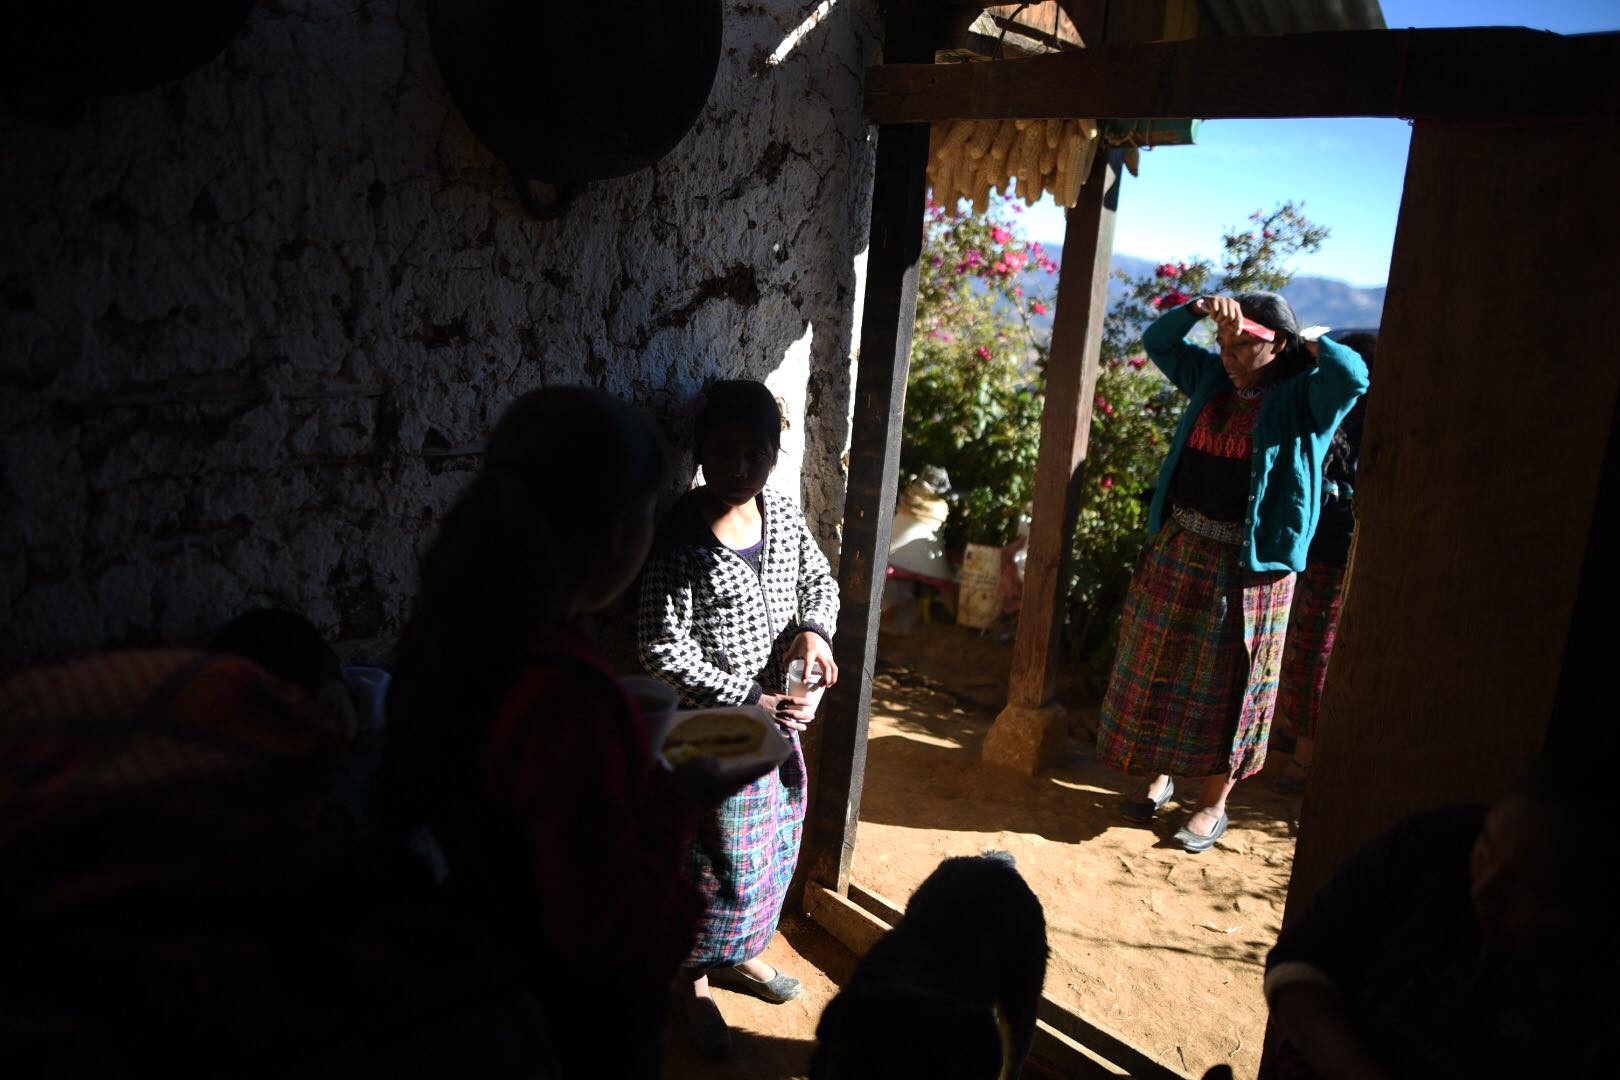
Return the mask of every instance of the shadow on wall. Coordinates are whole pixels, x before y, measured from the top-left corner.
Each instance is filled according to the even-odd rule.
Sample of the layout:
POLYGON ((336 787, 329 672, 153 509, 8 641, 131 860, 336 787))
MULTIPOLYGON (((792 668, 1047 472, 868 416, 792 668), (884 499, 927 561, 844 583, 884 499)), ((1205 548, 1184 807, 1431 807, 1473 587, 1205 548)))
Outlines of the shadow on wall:
POLYGON ((536 224, 515 201, 506 172, 454 113, 432 59, 422 0, 392 6, 316 0, 293 11, 258 4, 222 57, 166 87, 93 103, 79 125, 58 131, 0 111, 0 226, 10 241, 0 258, 7 317, 0 324, 0 596, 0 653, 12 658, 126 643, 191 640, 235 611, 266 604, 306 611, 348 658, 387 656, 415 587, 417 554, 470 471, 492 422, 512 398, 545 382, 593 383, 653 410, 677 443, 685 409, 706 376, 775 378, 805 442, 796 493, 829 548, 841 515, 859 253, 865 244, 872 163, 861 76, 877 45, 876 0, 839 0, 784 52, 779 47, 807 14, 800 0, 727 4, 721 67, 703 117, 656 168, 594 186, 563 222, 536 224))

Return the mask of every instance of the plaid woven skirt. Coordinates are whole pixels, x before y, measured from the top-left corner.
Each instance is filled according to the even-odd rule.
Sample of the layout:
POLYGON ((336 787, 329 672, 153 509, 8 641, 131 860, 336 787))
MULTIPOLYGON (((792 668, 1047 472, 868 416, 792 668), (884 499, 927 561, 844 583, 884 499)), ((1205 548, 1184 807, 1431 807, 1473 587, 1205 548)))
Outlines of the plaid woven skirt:
POLYGON ((705 911, 687 966, 710 968, 733 966, 760 955, 774 935, 799 853, 806 803, 806 769, 798 733, 788 733, 794 753, 776 770, 733 795, 717 808, 702 815, 688 861, 688 874, 705 898, 705 911))
POLYGON ((1106 765, 1131 775, 1230 776, 1239 780, 1259 772, 1264 764, 1295 577, 1291 572, 1251 572, 1242 565, 1242 549, 1182 529, 1170 522, 1148 541, 1127 593, 1117 653, 1099 724, 1098 756, 1106 765))
POLYGON ((1287 628, 1276 714, 1279 720, 1295 735, 1309 738, 1314 737, 1323 688, 1343 601, 1344 567, 1311 562, 1300 576, 1287 628))

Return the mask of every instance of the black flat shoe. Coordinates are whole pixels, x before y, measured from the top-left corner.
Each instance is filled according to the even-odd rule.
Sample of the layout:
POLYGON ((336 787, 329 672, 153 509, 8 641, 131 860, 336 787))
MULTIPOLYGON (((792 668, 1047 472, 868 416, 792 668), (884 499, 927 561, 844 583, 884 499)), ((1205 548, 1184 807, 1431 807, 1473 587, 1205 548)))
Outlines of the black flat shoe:
POLYGON ((1151 821, 1155 815, 1174 795, 1174 779, 1168 781, 1161 795, 1156 799, 1146 798, 1126 801, 1122 806, 1122 813, 1130 820, 1142 822, 1151 821))

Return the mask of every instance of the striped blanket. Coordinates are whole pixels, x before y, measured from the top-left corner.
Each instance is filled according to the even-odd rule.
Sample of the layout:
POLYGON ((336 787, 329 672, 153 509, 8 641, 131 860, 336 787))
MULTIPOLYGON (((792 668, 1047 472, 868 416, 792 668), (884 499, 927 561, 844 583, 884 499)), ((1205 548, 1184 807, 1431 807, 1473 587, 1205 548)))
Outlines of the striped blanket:
POLYGON ((133 892, 243 892, 276 880, 289 864, 307 857, 301 850, 326 805, 341 757, 343 743, 304 694, 241 658, 179 650, 109 652, 16 674, 0 683, 0 859, 9 869, 0 892, 0 909, 12 914, 44 914, 133 892))
POLYGON ((1296 736, 1314 738, 1323 689, 1343 602, 1344 566, 1312 562, 1299 577, 1295 598, 1287 629, 1277 706, 1277 717, 1296 736))
POLYGON ((806 807, 806 767, 797 733, 789 733, 794 753, 776 770, 738 792, 713 811, 701 816, 688 862, 688 874, 705 898, 705 912, 687 966, 709 968, 733 966, 761 954, 775 933, 798 856, 806 807))
POLYGON ((1098 756, 1106 765, 1131 775, 1228 776, 1241 779, 1258 773, 1264 766, 1294 579, 1292 572, 1250 572, 1242 566, 1241 548, 1189 532, 1171 522, 1149 540, 1129 587, 1121 626, 1119 646, 1099 725, 1098 756))

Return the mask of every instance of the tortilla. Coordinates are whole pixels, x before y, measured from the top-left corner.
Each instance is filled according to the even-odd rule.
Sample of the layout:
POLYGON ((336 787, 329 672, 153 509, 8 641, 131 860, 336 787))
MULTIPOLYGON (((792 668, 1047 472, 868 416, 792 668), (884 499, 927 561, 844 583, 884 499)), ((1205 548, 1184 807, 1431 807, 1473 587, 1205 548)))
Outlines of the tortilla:
POLYGON ((662 754, 671 765, 679 765, 693 758, 709 755, 722 760, 751 754, 759 749, 764 739, 765 729, 756 714, 739 711, 706 711, 678 720, 664 742, 662 754))

